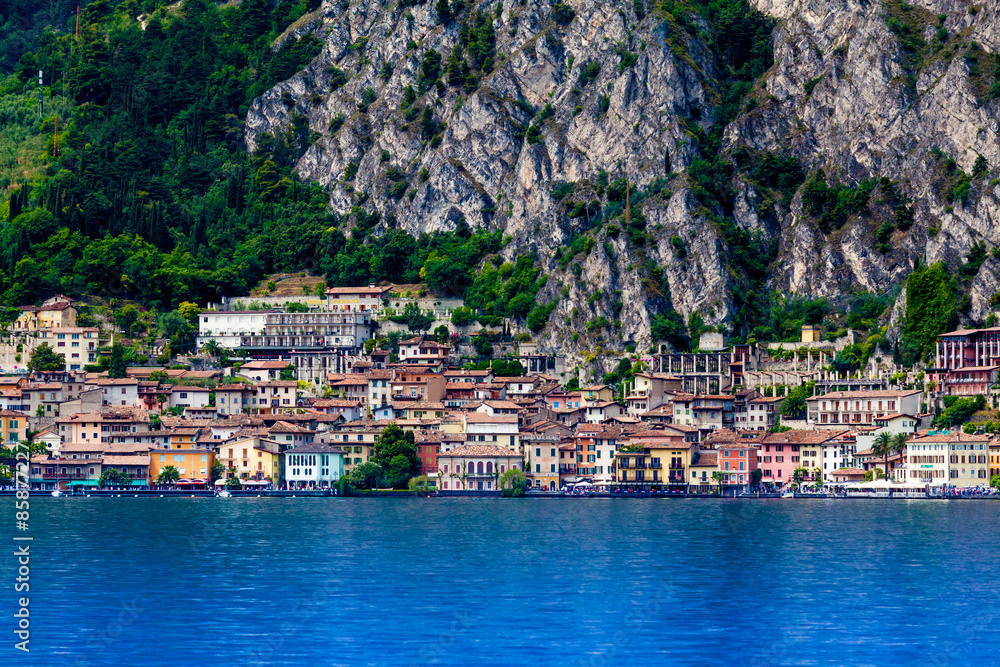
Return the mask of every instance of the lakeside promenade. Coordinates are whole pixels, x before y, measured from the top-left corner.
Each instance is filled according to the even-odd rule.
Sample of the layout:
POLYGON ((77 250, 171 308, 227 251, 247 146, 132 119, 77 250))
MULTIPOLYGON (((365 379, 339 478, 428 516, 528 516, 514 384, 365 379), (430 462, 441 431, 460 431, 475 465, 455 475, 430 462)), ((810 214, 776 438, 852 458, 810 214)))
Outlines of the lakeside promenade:
MULTIPOLYGON (((962 493, 958 492, 930 494, 909 489, 899 489, 892 492, 806 492, 778 493, 770 492, 736 495, 663 493, 621 492, 528 492, 522 498, 542 498, 546 499, 569 498, 579 499, 590 498, 638 499, 716 499, 739 500, 780 499, 873 499, 906 500, 922 499, 931 500, 1000 500, 1000 493, 990 490, 962 493)), ((260 498, 362 498, 366 497, 397 498, 414 497, 439 498, 477 497, 482 498, 501 497, 498 491, 459 490, 439 491, 375 490, 342 496, 330 489, 301 489, 297 490, 229 490, 229 498, 251 497, 260 498)), ((147 498, 151 497, 184 498, 218 498, 217 493, 209 490, 94 489, 76 493, 63 493, 60 497, 147 498)), ((2 489, 0 496, 15 496, 15 491, 10 489, 2 489)), ((52 496, 50 492, 41 491, 30 494, 36 497, 52 496)))

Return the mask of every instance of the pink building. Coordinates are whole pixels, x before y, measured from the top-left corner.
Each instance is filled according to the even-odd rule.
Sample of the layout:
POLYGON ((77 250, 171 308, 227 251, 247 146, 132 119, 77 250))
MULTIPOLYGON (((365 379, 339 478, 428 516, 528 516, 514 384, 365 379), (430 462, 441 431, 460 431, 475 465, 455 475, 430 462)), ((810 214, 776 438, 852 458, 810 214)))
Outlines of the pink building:
POLYGON ((822 445, 833 440, 847 431, 818 430, 814 431, 802 430, 791 430, 780 433, 771 433, 764 438, 757 451, 758 460, 757 466, 762 472, 762 483, 770 483, 782 488, 794 480, 794 470, 805 467, 808 472, 804 477, 811 478, 816 464, 812 463, 806 464, 805 461, 813 462, 822 459, 822 445))

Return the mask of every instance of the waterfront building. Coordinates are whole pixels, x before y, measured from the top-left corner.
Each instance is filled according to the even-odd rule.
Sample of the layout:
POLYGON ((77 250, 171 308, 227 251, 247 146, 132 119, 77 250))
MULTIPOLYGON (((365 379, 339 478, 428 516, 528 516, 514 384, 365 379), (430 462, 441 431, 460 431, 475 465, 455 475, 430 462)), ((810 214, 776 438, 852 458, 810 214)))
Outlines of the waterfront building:
POLYGON ((216 450, 217 460, 223 464, 225 478, 236 477, 242 480, 270 482, 277 488, 282 477, 281 454, 285 447, 276 440, 257 435, 253 435, 234 439, 220 444, 216 450))
MULTIPOLYGON (((646 430, 646 428, 626 427, 616 424, 578 424, 571 438, 576 450, 576 471, 578 477, 590 479, 595 485, 607 485, 616 482, 615 458, 617 450, 628 437, 628 432, 646 430)), ((668 434, 664 432, 665 442, 671 441, 668 434)))
POLYGON ((524 447, 526 465, 525 469, 529 480, 529 485, 537 489, 553 491, 559 488, 559 447, 561 438, 557 434, 521 433, 521 442, 524 447))
POLYGON ((522 469, 523 458, 520 453, 507 448, 490 444, 466 444, 438 454, 438 462, 443 490, 497 490, 499 478, 509 469, 522 469))
POLYGON ((184 486, 203 486, 208 484, 212 469, 215 463, 215 451, 204 449, 186 448, 184 449, 151 449, 149 453, 150 457, 150 477, 154 485, 160 473, 166 466, 173 466, 178 472, 181 480, 178 484, 184 486))
POLYGON ((689 492, 703 494, 710 494, 719 487, 719 481, 715 475, 719 469, 719 451, 713 450, 699 450, 693 458, 690 468, 691 475, 689 479, 689 492))
POLYGON ((120 454, 104 453, 101 459, 102 472, 112 469, 129 476, 132 487, 146 487, 150 485, 149 475, 150 459, 149 454, 120 454))
POLYGON ((673 490, 686 490, 690 479, 694 479, 695 473, 688 474, 693 459, 697 457, 698 445, 687 441, 678 434, 661 429, 647 429, 622 436, 623 445, 619 447, 615 453, 616 480, 619 486, 642 488, 669 488, 673 490))
POLYGON ((794 479, 796 469, 805 469, 801 476, 803 481, 815 481, 815 470, 822 460, 823 445, 834 440, 847 431, 819 430, 815 431, 805 430, 790 430, 779 433, 770 433, 762 440, 758 455, 758 466, 762 472, 762 482, 774 484, 780 487, 791 483, 794 479), (805 466, 808 460, 809 467, 805 466))
POLYGON ((738 493, 749 491, 752 480, 753 472, 758 469, 758 445, 739 443, 722 445, 717 451, 718 455, 718 469, 722 476, 722 484, 725 491, 732 491, 734 495, 738 493))
POLYGON ((282 453, 284 481, 289 488, 312 488, 329 487, 340 479, 344 473, 344 460, 346 453, 343 449, 320 443, 310 443, 286 450, 282 453))
POLYGON ((989 454, 989 470, 988 474, 990 479, 997 475, 1000 475, 1000 441, 994 439, 990 441, 988 450, 989 454))
POLYGON ((990 465, 989 461, 991 437, 984 435, 969 435, 956 430, 922 432, 908 441, 905 454, 905 477, 907 481, 921 481, 934 486, 947 485, 956 487, 985 486, 989 484, 990 465))

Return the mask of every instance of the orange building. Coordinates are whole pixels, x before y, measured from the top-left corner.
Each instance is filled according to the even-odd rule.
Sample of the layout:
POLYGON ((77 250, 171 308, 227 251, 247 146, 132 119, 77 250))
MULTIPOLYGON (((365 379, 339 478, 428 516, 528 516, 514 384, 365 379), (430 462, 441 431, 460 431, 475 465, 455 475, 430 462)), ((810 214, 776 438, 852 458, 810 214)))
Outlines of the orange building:
POLYGON ((718 450, 718 469, 723 476, 722 480, 723 492, 730 491, 735 495, 737 491, 746 491, 750 488, 752 472, 758 469, 758 446, 744 443, 735 443, 731 444, 721 444, 718 450))
POLYGON ((207 487, 211 482, 211 472, 215 462, 215 453, 210 450, 187 448, 189 449, 154 449, 149 452, 150 458, 149 471, 151 482, 157 485, 157 479, 165 467, 172 466, 177 470, 179 477, 178 486, 207 487))

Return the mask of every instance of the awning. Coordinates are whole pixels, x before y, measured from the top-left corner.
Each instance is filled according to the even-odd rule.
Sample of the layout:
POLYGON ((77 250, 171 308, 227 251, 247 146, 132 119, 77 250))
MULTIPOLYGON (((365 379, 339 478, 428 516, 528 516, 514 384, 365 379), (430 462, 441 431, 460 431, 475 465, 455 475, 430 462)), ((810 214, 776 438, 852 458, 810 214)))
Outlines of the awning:
POLYGON ((265 486, 271 484, 271 480, 240 480, 243 486, 265 486))
POLYGON ((226 484, 228 480, 220 479, 214 482, 215 487, 216 486, 221 486, 226 484))
POLYGON ((68 486, 98 486, 98 480, 74 480, 67 483, 68 486))

